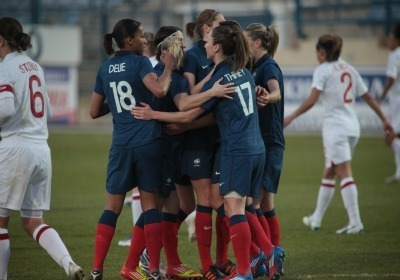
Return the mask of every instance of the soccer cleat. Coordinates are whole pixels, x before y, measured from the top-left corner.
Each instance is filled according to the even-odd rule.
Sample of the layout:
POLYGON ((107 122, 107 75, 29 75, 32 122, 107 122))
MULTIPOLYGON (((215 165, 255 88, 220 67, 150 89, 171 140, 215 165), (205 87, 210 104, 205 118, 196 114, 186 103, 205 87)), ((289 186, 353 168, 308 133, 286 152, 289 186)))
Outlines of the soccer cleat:
MULTIPOLYGON (((250 267, 252 273, 254 277, 255 277, 257 269, 261 266, 265 264, 264 263, 268 261, 268 260, 263 251, 260 250, 260 252, 258 256, 254 257, 251 258, 250 267)), ((262 273, 261 269, 260 272, 261 273, 262 273)))
POLYGON ((252 274, 245 275, 241 275, 237 273, 237 274, 224 278, 224 280, 252 280, 253 278, 252 274))
MULTIPOLYGON (((222 276, 221 274, 215 266, 211 266, 204 274, 203 272, 203 279, 206 280, 218 280, 222 278, 222 276)), ((230 277, 229 275, 228 277, 230 277)))
POLYGON ((96 269, 95 269, 91 271, 89 278, 89 280, 102 280, 102 275, 101 271, 100 271, 96 269))
POLYGON ((190 269, 185 265, 181 264, 177 266, 168 266, 167 270, 166 271, 166 278, 169 279, 182 279, 199 280, 203 279, 203 275, 194 271, 190 269))
POLYGON ((337 234, 363 234, 364 232, 364 228, 363 224, 358 224, 360 225, 348 225, 343 228, 336 231, 337 234))
POLYGON ((235 275, 237 271, 237 265, 233 263, 229 260, 225 264, 220 266, 216 265, 217 269, 226 276, 233 275, 235 275))
POLYGON ((84 273, 82 268, 76 264, 72 262, 70 262, 69 265, 69 272, 68 274, 69 280, 83 280, 84 278, 84 273))
POLYGON ((125 279, 132 280, 147 280, 147 276, 142 270, 140 267, 136 267, 135 269, 130 269, 128 268, 124 265, 121 270, 120 273, 121 278, 127 280, 125 279))
POLYGON ((389 184, 392 183, 400 183, 400 176, 399 176, 394 175, 390 176, 385 179, 385 183, 389 184))
POLYGON ((159 280, 161 279, 160 272, 158 271, 154 271, 152 272, 148 275, 147 280, 159 280))
POLYGON ((131 243, 131 239, 130 237, 119 241, 118 242, 118 246, 127 247, 129 247, 131 243))
POLYGON ((252 271, 253 278, 263 277, 267 275, 268 275, 268 270, 265 264, 261 264, 263 265, 257 266, 259 267, 254 270, 256 271, 252 271))
POLYGON ((280 277, 282 273, 284 260, 286 255, 285 251, 281 248, 276 246, 274 246, 274 250, 268 262, 268 279, 271 280, 278 280, 280 277))
POLYGON ((312 231, 316 231, 320 229, 320 221, 319 223, 313 220, 312 215, 308 216, 303 217, 303 224, 306 226, 310 227, 312 231))
MULTIPOLYGON (((149 274, 149 268, 150 262, 149 257, 147 251, 147 249, 145 249, 141 255, 140 257, 139 266, 144 273, 149 274)), ((166 273, 163 267, 163 265, 161 260, 160 258, 159 267, 159 271, 161 279, 166 279, 166 273)))

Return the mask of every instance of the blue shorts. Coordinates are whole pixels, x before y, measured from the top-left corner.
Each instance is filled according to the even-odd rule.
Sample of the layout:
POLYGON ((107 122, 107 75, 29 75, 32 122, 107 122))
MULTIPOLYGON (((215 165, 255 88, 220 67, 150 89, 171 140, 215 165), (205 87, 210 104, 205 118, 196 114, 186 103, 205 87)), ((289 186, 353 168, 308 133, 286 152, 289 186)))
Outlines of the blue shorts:
POLYGON ((248 196, 254 198, 258 198, 260 193, 261 186, 264 167, 265 153, 255 155, 227 156, 221 155, 220 168, 220 194, 224 195, 230 191, 234 191, 244 196, 248 196))
POLYGON ((186 136, 184 147, 185 153, 182 159, 181 174, 189 176, 191 178, 198 179, 207 178, 211 178, 212 174, 214 161, 214 157, 216 150, 216 140, 209 134, 207 129, 202 128, 191 131, 186 136))
POLYGON ((161 184, 162 159, 161 140, 160 138, 151 143, 137 147, 128 149, 118 149, 114 147, 111 147, 109 155, 109 159, 107 171, 106 189, 109 194, 125 194, 136 186, 141 190, 149 192, 154 192, 158 191, 161 184))
POLYGON ((262 184, 264 189, 268 192, 276 194, 277 193, 280 179, 283 163, 284 148, 279 145, 273 145, 269 144, 265 146, 266 150, 265 161, 265 165, 263 179, 262 184))
POLYGON ((216 184, 220 182, 220 166, 221 154, 220 149, 218 144, 217 152, 216 150, 215 156, 211 181, 212 184, 216 184))

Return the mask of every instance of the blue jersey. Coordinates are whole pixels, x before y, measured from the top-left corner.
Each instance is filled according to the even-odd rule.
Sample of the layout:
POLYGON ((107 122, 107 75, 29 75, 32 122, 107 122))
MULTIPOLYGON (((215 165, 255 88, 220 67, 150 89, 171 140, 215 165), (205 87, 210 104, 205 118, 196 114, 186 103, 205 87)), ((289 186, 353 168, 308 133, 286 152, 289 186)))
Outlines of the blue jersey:
POLYGON ((284 109, 284 91, 283 76, 280 68, 276 62, 267 54, 263 55, 253 67, 252 73, 256 84, 269 90, 267 84, 268 80, 274 79, 278 81, 280 90, 281 98, 278 102, 268 104, 264 107, 259 109, 259 124, 263 138, 266 144, 276 144, 285 147, 285 141, 283 133, 284 109))
POLYGON ((150 143, 161 136, 161 128, 157 121, 149 121, 137 120, 131 115, 130 106, 139 106, 140 102, 144 102, 148 104, 152 104, 153 94, 147 89, 142 80, 148 74, 154 71, 152 66, 148 58, 144 56, 140 56, 128 51, 117 51, 115 56, 103 64, 100 68, 97 75, 94 90, 95 92, 104 96, 107 102, 113 117, 113 146, 117 148, 133 148, 150 143))
POLYGON ((200 40, 196 43, 194 47, 187 51, 186 50, 186 55, 183 68, 183 72, 187 72, 191 73, 195 75, 195 84, 199 83, 199 82, 205 78, 212 68, 210 66, 214 62, 206 58, 207 56, 206 51, 204 47, 205 41, 200 40))
POLYGON ((211 88, 217 80, 223 77, 222 85, 232 81, 236 87, 236 93, 232 94, 233 99, 218 98, 214 98, 202 105, 202 108, 213 112, 220 131, 221 139, 221 155, 255 155, 265 152, 264 144, 261 135, 259 126, 256 96, 255 93, 255 85, 252 77, 249 71, 244 68, 236 72, 232 72, 232 62, 222 61, 216 68, 211 78, 204 86, 202 92, 211 88))

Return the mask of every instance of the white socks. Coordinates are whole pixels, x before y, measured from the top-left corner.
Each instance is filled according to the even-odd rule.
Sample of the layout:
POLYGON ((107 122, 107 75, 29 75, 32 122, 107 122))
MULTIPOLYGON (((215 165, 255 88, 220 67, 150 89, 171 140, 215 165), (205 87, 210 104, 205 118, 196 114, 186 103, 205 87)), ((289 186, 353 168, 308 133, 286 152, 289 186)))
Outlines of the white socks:
POLYGON ((137 224, 136 223, 136 222, 142 213, 142 209, 140 199, 140 193, 136 192, 132 192, 132 200, 131 207, 133 219, 133 225, 137 224))
POLYGON ((400 140, 399 138, 395 138, 392 143, 391 146, 394 153, 395 158, 396 170, 395 176, 396 178, 400 178, 400 140))
POLYGON ((321 184, 318 195, 316 208, 312 216, 313 221, 314 221, 319 224, 320 224, 325 213, 331 201, 334 194, 335 188, 335 180, 322 179, 321 184))
POLYGON ((73 261, 68 251, 60 237, 58 233, 52 228, 45 224, 42 224, 36 228, 33 234, 33 237, 47 252, 59 265, 63 267, 67 275, 69 274, 69 263, 73 261))
POLYGON ((0 279, 2 280, 6 280, 7 278, 7 274, 8 266, 10 255, 10 242, 8 234, 8 230, 3 228, 0 228, 0 279))
POLYGON ((362 224, 359 210, 358 199, 358 193, 356 184, 354 183, 354 179, 351 177, 349 177, 344 179, 340 182, 341 188, 341 193, 344 205, 347 211, 349 219, 349 224, 352 225, 358 225, 362 224))

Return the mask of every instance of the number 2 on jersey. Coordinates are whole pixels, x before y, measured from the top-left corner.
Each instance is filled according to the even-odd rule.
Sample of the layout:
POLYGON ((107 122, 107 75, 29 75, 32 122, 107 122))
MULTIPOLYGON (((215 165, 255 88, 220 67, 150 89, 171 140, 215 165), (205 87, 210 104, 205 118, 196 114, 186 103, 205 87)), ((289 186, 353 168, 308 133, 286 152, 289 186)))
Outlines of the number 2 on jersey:
POLYGON ((343 99, 344 103, 350 103, 354 100, 351 98, 350 98, 347 96, 350 90, 351 90, 352 84, 352 79, 351 75, 347 72, 344 72, 341 76, 341 83, 343 83, 347 84, 347 86, 345 91, 343 95, 343 99))
POLYGON ((236 91, 238 94, 245 116, 247 116, 253 113, 254 113, 253 98, 251 89, 249 81, 245 83, 241 84, 239 89, 239 86, 236 87, 236 91), (243 89, 247 89, 249 97, 248 98, 248 103, 247 105, 243 95, 242 90, 245 90, 243 89))
POLYGON ((122 112, 122 108, 126 110, 130 110, 130 107, 136 105, 136 101, 134 97, 133 95, 132 97, 132 89, 129 83, 125 81, 120 81, 117 85, 115 81, 110 83, 110 87, 112 88, 115 102, 118 114, 122 112), (126 104, 126 99, 130 99, 130 104, 126 104))

